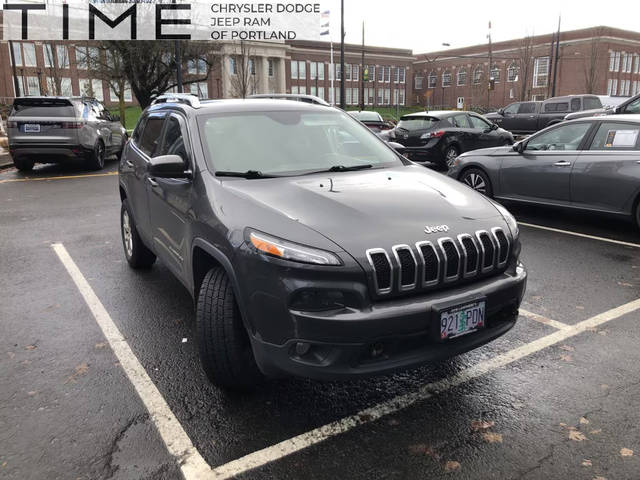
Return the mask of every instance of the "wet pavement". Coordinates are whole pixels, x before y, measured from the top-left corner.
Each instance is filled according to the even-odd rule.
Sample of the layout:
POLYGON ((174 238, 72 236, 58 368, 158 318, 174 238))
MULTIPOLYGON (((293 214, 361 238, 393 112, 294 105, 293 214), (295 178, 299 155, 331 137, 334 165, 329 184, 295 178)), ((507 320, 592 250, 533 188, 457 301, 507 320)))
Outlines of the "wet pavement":
MULTIPOLYGON (((119 200, 114 161, 101 172, 86 172, 75 167, 41 166, 26 176, 12 169, 0 172, 0 291, 4 297, 0 303, 0 478, 147 479, 181 478, 177 460, 169 454, 146 409, 51 244, 62 243, 120 331, 202 458, 214 469, 265 448, 272 461, 249 470, 241 461, 228 470, 244 479, 425 478, 506 479, 515 478, 640 479, 640 390, 639 309, 616 316, 602 325, 571 336, 483 374, 420 397, 406 406, 374 420, 361 416, 361 424, 342 433, 329 430, 326 440, 293 450, 291 455, 274 454, 272 446, 341 419, 459 377, 517 349, 525 349, 560 330, 523 315, 513 330, 491 344, 447 362, 396 375, 345 383, 323 383, 298 379, 277 380, 250 395, 224 393, 208 383, 200 367, 195 345, 192 301, 188 293, 160 262, 144 273, 130 271, 124 259, 119 234, 119 200)), ((522 225, 523 258, 530 275, 523 310, 561 323, 569 330, 587 319, 640 299, 640 248, 536 228, 543 226, 640 245, 640 235, 626 221, 553 209, 508 205, 522 225)))

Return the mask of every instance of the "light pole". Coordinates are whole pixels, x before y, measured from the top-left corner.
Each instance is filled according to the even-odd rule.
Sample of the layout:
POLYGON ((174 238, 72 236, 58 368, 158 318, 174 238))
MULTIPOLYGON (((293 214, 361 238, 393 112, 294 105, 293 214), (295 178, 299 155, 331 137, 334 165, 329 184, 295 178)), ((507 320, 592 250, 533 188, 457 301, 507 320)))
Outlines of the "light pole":
POLYGON ((345 36, 344 25, 344 0, 341 0, 341 72, 340 95, 340 107, 344 110, 346 106, 345 99, 345 70, 344 47, 344 40, 345 36))

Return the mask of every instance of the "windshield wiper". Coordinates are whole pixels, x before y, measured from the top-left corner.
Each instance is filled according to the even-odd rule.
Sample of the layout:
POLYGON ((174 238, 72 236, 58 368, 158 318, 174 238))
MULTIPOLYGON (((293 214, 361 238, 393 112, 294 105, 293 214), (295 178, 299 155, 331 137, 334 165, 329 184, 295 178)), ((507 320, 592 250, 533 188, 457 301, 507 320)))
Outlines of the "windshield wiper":
POLYGON ((215 174, 216 177, 236 177, 249 179, 272 178, 278 178, 278 175, 273 175, 263 174, 262 172, 255 170, 248 170, 244 172, 226 171, 217 171, 215 174))
POLYGON ((355 171, 360 170, 369 169, 373 167, 373 165, 369 164, 363 164, 361 165, 357 165, 346 167, 342 165, 337 165, 332 167, 327 170, 329 172, 340 172, 355 171))

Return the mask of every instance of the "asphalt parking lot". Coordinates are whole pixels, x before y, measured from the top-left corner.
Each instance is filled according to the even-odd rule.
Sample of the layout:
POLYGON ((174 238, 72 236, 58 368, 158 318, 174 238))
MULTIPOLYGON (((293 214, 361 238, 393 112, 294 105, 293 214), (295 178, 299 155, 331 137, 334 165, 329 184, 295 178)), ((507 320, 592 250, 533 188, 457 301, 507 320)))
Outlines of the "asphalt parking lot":
POLYGON ((496 342, 447 362, 396 375, 347 383, 323 383, 297 379, 277 380, 253 394, 227 394, 210 385, 200 367, 194 338, 193 305, 188 293, 160 262, 144 274, 128 269, 120 241, 116 164, 112 161, 98 174, 73 167, 41 166, 27 175, 11 169, 0 172, 1 326, 0 361, 0 478, 105 479, 241 478, 246 479, 421 479, 428 478, 497 479, 640 479, 640 331, 640 233, 623 221, 550 209, 508 206, 521 223, 524 262, 530 270, 528 288, 517 327, 496 342))

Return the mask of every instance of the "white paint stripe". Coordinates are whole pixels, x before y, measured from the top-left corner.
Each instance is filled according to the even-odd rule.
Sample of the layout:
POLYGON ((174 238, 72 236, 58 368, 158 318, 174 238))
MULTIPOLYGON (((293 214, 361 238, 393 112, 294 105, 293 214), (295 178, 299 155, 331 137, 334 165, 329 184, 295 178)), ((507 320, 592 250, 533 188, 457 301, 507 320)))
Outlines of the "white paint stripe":
POLYGON ((133 352, 93 290, 68 253, 63 244, 59 243, 51 245, 55 252, 71 277, 85 301, 129 379, 139 395, 170 454, 175 457, 180 466, 182 473, 187 480, 195 480, 213 478, 211 469, 195 448, 177 419, 133 352))
POLYGON ((562 233, 568 235, 600 241, 615 244, 636 248, 640 248, 640 244, 631 243, 608 238, 589 235, 576 232, 563 230, 539 225, 526 223, 522 222, 518 222, 518 225, 559 233, 562 233))
POLYGON ((561 330, 565 329, 569 327, 569 325, 558 321, 556 321, 529 311, 520 308, 519 311, 520 315, 543 324, 550 326, 557 329, 561 330))
POLYGON ((416 392, 403 395, 364 410, 356 414, 325 425, 218 467, 212 470, 218 479, 227 479, 275 461, 319 443, 334 436, 348 431, 358 426, 372 422, 386 415, 391 414, 431 397, 436 394, 448 390, 526 357, 600 325, 640 309, 640 299, 634 301, 558 331, 515 349, 473 366, 454 376, 424 386, 416 392))

